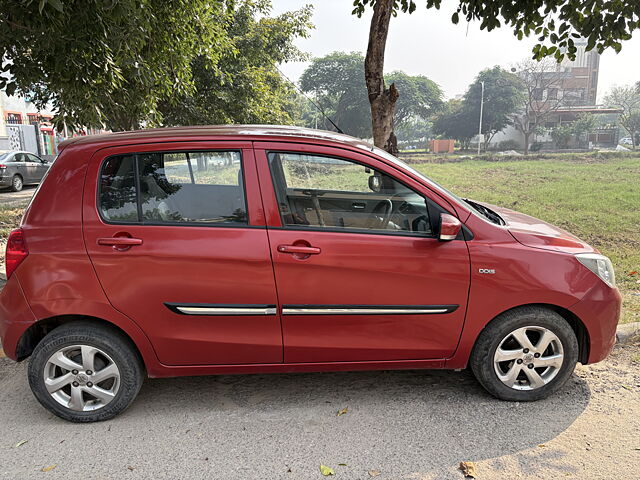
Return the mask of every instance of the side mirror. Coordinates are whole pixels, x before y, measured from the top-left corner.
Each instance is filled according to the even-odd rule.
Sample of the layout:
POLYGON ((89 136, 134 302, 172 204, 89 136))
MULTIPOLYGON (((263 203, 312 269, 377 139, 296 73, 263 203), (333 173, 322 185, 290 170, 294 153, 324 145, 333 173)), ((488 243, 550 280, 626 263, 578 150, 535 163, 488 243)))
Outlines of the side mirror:
POLYGON ((368 179, 368 184, 371 191, 378 193, 382 188, 382 180, 380 176, 376 175, 371 175, 368 179))
POLYGON ((440 241, 450 241, 456 239, 462 227, 462 223, 454 216, 449 214, 441 213, 440 218, 440 224, 439 237, 438 237, 440 241))

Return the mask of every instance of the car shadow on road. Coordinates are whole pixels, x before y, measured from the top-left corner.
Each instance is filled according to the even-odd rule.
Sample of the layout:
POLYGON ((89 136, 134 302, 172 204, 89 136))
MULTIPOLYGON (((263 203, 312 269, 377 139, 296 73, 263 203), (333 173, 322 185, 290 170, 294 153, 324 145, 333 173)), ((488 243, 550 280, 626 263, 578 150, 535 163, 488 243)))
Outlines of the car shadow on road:
MULTIPOLYGON (((387 466, 397 460, 396 471, 430 473, 450 469, 461 461, 497 458, 544 444, 568 428, 587 407, 591 395, 587 382, 574 375, 563 389, 546 400, 528 403, 498 401, 485 392, 468 371, 457 372, 432 370, 254 375, 157 379, 146 382, 135 404, 125 415, 129 422, 140 415, 168 417, 198 419, 205 429, 211 427, 232 444, 237 437, 232 434, 242 427, 247 435, 260 435, 261 429, 253 424, 271 425, 271 441, 304 457, 306 445, 323 445, 323 458, 342 458, 346 462, 373 464, 371 459, 362 456, 385 457, 387 466), (348 408, 347 414, 338 416, 338 410, 348 408)), ((568 472, 559 452, 549 452, 547 462, 558 463, 558 472, 568 472)), ((534 458, 526 469, 532 473, 536 467, 534 458)), ((256 442, 257 450, 266 447, 256 442)))

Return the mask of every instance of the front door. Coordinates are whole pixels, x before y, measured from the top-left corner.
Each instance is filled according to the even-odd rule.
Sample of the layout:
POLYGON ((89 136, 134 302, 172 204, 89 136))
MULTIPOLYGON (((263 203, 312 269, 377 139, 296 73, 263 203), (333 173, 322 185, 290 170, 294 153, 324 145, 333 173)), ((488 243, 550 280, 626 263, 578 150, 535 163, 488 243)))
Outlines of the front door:
POLYGON ((252 364, 282 362, 282 339, 272 267, 251 143, 189 142, 112 148, 96 153, 88 172, 84 200, 84 233, 87 249, 105 293, 113 306, 139 324, 150 339, 161 362, 168 365, 252 364))
POLYGON ((393 168, 371 157, 349 151, 324 147, 306 147, 297 149, 292 145, 262 145, 256 152, 265 208, 268 212, 269 236, 279 298, 281 304, 285 362, 314 362, 437 359, 448 357, 455 351, 464 321, 470 278, 469 254, 464 239, 441 243, 436 239, 437 221, 446 201, 435 202, 425 187, 393 168))

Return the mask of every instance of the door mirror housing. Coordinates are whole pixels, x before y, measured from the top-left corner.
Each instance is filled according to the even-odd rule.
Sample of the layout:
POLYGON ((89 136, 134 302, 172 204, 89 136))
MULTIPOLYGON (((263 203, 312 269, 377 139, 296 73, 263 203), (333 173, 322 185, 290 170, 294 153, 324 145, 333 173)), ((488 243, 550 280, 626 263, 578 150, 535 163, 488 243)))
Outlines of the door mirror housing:
POLYGON ((370 190, 377 193, 381 191, 382 185, 382 181, 380 176, 375 175, 371 175, 368 179, 368 183, 370 190))
POLYGON ((449 214, 441 213, 440 216, 440 222, 439 237, 438 237, 440 241, 450 241, 456 239, 462 227, 462 223, 454 216, 449 214))

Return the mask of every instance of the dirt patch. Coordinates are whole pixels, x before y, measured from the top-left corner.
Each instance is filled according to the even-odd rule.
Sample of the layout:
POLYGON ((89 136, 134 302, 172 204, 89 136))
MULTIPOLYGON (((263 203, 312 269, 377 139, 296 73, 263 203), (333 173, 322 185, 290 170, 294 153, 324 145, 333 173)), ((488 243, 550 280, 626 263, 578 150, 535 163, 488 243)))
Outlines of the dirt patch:
MULTIPOLYGON (((608 359, 601 363, 588 366, 578 366, 575 376, 587 383, 591 395, 586 409, 569 427, 550 441, 514 454, 478 462, 478 478, 503 479, 555 479, 559 478, 604 479, 633 478, 640 461, 640 345, 616 346, 608 359)), ((572 393, 570 386, 558 394, 566 396, 566 401, 571 401, 572 393)))

